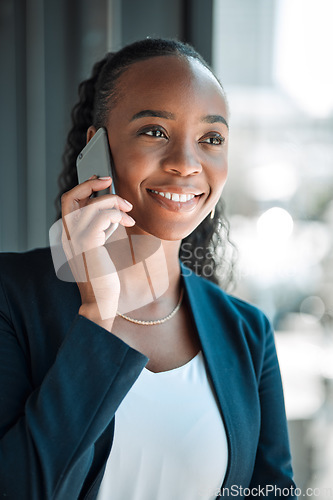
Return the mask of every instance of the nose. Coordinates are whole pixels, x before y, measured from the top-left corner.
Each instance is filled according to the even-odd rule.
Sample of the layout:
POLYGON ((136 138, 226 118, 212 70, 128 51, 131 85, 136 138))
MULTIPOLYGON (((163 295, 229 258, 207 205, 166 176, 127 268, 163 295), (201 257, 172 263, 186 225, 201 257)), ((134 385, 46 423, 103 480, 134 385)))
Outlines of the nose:
POLYGON ((195 148, 195 145, 188 142, 183 141, 174 144, 171 146, 167 153, 161 161, 163 169, 168 172, 183 176, 197 175, 202 171, 202 167, 198 153, 195 148))

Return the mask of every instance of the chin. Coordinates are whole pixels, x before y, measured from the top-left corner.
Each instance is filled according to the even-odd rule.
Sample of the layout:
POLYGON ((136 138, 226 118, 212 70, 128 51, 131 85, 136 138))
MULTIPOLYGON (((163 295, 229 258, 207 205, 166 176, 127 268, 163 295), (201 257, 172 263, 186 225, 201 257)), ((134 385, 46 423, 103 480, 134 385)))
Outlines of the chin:
POLYGON ((133 229, 137 228, 144 232, 152 235, 162 240, 169 241, 181 241, 193 232, 201 222, 200 220, 198 224, 188 224, 177 222, 156 224, 156 221, 150 223, 150 224, 146 221, 143 225, 137 222, 133 229))

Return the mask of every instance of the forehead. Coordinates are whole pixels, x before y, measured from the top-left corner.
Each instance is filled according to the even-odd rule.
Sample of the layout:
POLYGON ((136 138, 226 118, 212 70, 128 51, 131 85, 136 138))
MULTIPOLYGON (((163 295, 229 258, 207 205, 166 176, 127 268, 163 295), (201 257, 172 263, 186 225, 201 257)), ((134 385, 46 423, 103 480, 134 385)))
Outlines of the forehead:
POLYGON ((167 108, 167 111, 175 112, 179 115, 183 113, 214 114, 222 114, 226 119, 227 115, 227 108, 222 88, 212 73, 196 59, 182 56, 158 56, 132 64, 119 78, 117 84, 117 92, 119 96, 116 106, 112 110, 111 115, 121 112, 128 114, 145 109, 155 109, 167 108))

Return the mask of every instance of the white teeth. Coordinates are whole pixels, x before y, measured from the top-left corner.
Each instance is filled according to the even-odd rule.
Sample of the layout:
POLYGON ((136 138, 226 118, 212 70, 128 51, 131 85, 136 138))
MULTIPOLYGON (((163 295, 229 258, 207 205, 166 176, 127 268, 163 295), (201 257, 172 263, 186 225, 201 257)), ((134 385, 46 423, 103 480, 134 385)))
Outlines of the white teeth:
POLYGON ((173 201, 180 202, 186 202, 192 199, 196 195, 192 194, 181 194, 165 192, 159 192, 155 190, 150 190, 154 193, 164 197, 173 201))

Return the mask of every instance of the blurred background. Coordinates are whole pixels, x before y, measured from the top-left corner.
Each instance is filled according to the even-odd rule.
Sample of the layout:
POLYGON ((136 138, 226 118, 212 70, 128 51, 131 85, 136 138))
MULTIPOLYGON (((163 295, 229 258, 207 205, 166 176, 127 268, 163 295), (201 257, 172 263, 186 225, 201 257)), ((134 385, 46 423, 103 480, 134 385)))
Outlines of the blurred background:
POLYGON ((92 65, 109 50, 117 50, 128 43, 147 36, 173 37, 192 43, 212 66, 227 92, 231 112, 230 173, 224 196, 231 225, 231 238, 238 248, 237 286, 232 293, 257 305, 268 315, 274 325, 284 387, 296 482, 306 497, 305 488, 317 488, 311 496, 322 499, 333 498, 333 109, 333 0, 170 0, 166 2, 143 0, 0 0, 1 112, 0 251, 20 251, 48 245, 48 232, 56 214, 54 206, 63 148, 70 125, 70 111, 77 99, 77 84, 89 75, 92 65))

